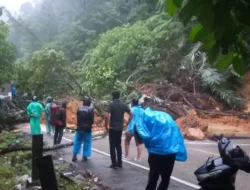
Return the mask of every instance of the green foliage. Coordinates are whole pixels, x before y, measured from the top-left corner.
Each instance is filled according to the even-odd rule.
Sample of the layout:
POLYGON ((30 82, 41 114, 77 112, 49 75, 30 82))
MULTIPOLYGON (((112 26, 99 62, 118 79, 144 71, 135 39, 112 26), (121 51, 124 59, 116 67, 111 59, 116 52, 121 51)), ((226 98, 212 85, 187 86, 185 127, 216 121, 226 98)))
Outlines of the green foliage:
POLYGON ((43 50, 35 52, 33 56, 31 64, 26 64, 20 63, 16 65, 16 69, 18 78, 16 79, 18 84, 23 90, 27 92, 32 92, 38 96, 51 94, 49 95, 57 95, 61 94, 62 95, 68 92, 70 88, 71 90, 75 89, 71 86, 71 76, 68 71, 70 66, 63 52, 59 51, 59 52, 52 49, 43 49, 43 50))
POLYGON ((0 7, 0 16, 2 16, 3 12, 3 7, 0 7))
POLYGON ((234 73, 243 74, 248 65, 246 61, 248 57, 246 39, 242 32, 247 32, 246 23, 241 22, 237 10, 243 1, 239 1, 235 7, 232 2, 224 0, 207 1, 201 0, 194 1, 188 0, 106 0, 95 0, 91 1, 83 0, 40 0, 33 9, 30 4, 23 5, 21 9, 22 15, 16 18, 10 15, 10 40, 16 44, 19 59, 14 66, 15 71, 12 76, 18 85, 19 93, 29 92, 41 96, 51 95, 55 96, 73 93, 75 95, 89 94, 94 97, 104 99, 113 90, 118 89, 122 91, 125 98, 132 90, 129 82, 160 82, 165 81, 181 85, 180 78, 185 78, 185 84, 192 84, 201 91, 207 90, 224 101, 233 108, 242 106, 242 100, 234 92, 238 83, 231 83, 232 78, 237 81, 240 77, 234 73), (148 1, 158 2, 158 7, 170 14, 155 12, 155 5, 148 1), (202 42, 195 46, 190 46, 187 39, 193 42, 202 42), (222 5, 228 5, 229 9, 221 10, 222 5), (218 19, 218 12, 222 12, 222 20, 218 19), (229 20, 225 20, 225 15, 229 13, 230 9, 229 20), (178 14, 179 18, 170 16, 178 14), (202 53, 204 50, 207 54, 202 53))
POLYGON ((165 71, 158 69, 161 67, 170 63, 170 61, 173 65, 173 53, 181 49, 185 41, 183 28, 182 28, 180 23, 171 21, 169 16, 162 14, 160 15, 156 15, 143 22, 139 21, 132 25, 128 24, 121 27, 117 27, 101 35, 98 45, 88 54, 83 59, 83 64, 87 66, 87 68, 83 74, 89 82, 86 85, 88 89, 92 89, 95 95, 110 92, 109 90, 120 89, 119 85, 116 87, 117 81, 127 81, 131 79, 136 79, 141 74, 149 72, 154 73, 149 76, 145 74, 144 79, 150 80, 150 78, 164 78, 165 71))
POLYGON ((158 0, 161 5, 165 2, 166 6, 166 11, 171 15, 178 13, 179 18, 185 25, 193 19, 197 24, 191 29, 189 39, 194 42, 200 42, 203 44, 203 48, 207 53, 209 62, 217 67, 218 69, 223 70, 227 69, 232 64, 236 72, 243 74, 249 64, 249 46, 246 37, 250 35, 250 23, 248 18, 250 17, 250 2, 243 0, 236 1, 220 0, 207 1, 201 0, 193 1, 195 0, 158 0))
MULTIPOLYGON (((0 185, 3 190, 13 189, 16 185, 21 183, 22 182, 18 181, 17 176, 21 176, 26 174, 31 175, 30 169, 26 166, 26 162, 31 160, 31 152, 27 151, 24 152, 20 151, 19 152, 15 152, 7 154, 0 156, 0 185)), ((14 144, 15 144, 17 140, 19 141, 21 145, 25 144, 27 140, 22 138, 18 138, 18 134, 8 133, 10 132, 3 132, 5 133, 1 133, 0 140, 0 149, 9 147, 14 144)))
POLYGON ((11 43, 7 41, 8 33, 8 26, 2 21, 0 21, 0 84, 1 84, 7 81, 10 81, 12 66, 13 61, 14 63, 15 57, 14 48, 12 44, 11 43))
POLYGON ((237 86, 236 90, 240 85, 239 80, 240 82, 241 78, 233 72, 234 71, 230 68, 223 72, 218 71, 217 69, 208 63, 208 59, 205 53, 200 51, 201 44, 198 44, 190 48, 190 52, 184 57, 182 61, 181 68, 187 76, 192 78, 193 82, 199 83, 200 81, 202 87, 209 90, 213 94, 223 101, 229 106, 235 109, 243 110, 244 106, 244 102, 242 98, 236 94, 234 86, 237 86), (233 82, 229 79, 235 79, 233 82))
POLYGON ((9 13, 8 12, 9 22, 11 26, 10 40, 17 46, 18 52, 18 57, 23 58, 24 61, 30 61, 32 57, 32 53, 38 50, 42 47, 50 47, 54 49, 64 51, 69 60, 73 61, 80 60, 85 53, 87 49, 91 48, 95 45, 95 41, 98 39, 98 35, 117 26, 120 26, 129 22, 134 22, 140 19, 146 19, 153 10, 149 4, 143 3, 138 3, 137 0, 132 0, 126 1, 120 0, 116 1, 112 0, 105 1, 99 0, 90 1, 74 0, 70 1, 66 0, 44 0, 35 3, 36 6, 32 9, 30 8, 26 10, 25 5, 21 11, 23 15, 16 18, 9 13))
POLYGON ((65 52, 65 54, 69 60, 73 61, 77 60, 81 60, 83 55, 85 54, 88 49, 92 48, 93 44, 95 44, 95 41, 97 37, 96 31, 87 29, 83 27, 83 25, 81 21, 76 21, 78 22, 75 22, 70 26, 66 32, 56 37, 56 39, 52 42, 43 46, 46 48, 52 48, 61 51, 65 52))

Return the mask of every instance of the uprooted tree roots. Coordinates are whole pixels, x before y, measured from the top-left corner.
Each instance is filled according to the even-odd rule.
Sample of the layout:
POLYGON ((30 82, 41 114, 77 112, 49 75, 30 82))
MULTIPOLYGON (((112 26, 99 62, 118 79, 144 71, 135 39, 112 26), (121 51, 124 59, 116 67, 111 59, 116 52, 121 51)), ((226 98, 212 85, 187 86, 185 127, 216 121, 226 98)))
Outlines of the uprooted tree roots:
POLYGON ((232 110, 227 106, 221 103, 207 94, 201 93, 191 93, 186 91, 179 87, 169 84, 161 85, 163 84, 144 84, 142 85, 138 84, 134 86, 137 90, 146 95, 153 100, 151 103, 154 108, 162 110, 168 112, 175 119, 185 116, 188 112, 188 110, 192 109, 196 110, 199 114, 208 114, 212 116, 214 115, 231 116, 237 116, 245 119, 250 118, 250 115, 247 113, 232 110))
POLYGON ((0 133, 3 129, 6 130, 11 130, 14 124, 19 123, 17 122, 27 121, 28 119, 26 112, 26 110, 25 112, 27 106, 30 102, 30 101, 22 99, 16 99, 12 100, 5 98, 7 99, 0 99, 0 133))

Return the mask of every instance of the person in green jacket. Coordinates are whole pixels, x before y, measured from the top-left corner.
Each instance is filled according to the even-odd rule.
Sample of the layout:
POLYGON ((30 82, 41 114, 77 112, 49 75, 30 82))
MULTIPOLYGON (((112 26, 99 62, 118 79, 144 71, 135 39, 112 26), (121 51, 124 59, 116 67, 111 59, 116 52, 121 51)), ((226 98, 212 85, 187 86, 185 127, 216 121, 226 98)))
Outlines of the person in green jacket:
POLYGON ((38 101, 37 103, 37 98, 38 97, 34 96, 31 103, 28 105, 27 110, 26 109, 28 115, 30 119, 30 126, 31 134, 33 135, 37 134, 41 134, 40 118, 42 113, 43 113, 43 107, 38 101))
POLYGON ((47 99, 47 103, 45 107, 45 111, 46 123, 46 130, 47 134, 51 134, 54 133, 55 129, 55 127, 50 124, 50 110, 51 106, 55 105, 54 101, 53 103, 53 98, 49 96, 47 99))

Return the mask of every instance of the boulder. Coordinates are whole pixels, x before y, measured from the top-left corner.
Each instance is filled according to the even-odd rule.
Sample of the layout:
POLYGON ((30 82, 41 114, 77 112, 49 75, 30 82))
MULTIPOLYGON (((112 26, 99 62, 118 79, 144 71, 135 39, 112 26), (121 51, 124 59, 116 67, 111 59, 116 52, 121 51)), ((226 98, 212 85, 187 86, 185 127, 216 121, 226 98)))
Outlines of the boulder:
POLYGON ((205 135, 202 131, 201 129, 197 128, 189 128, 188 130, 187 128, 186 135, 185 133, 187 139, 190 140, 201 140, 205 139, 205 135))

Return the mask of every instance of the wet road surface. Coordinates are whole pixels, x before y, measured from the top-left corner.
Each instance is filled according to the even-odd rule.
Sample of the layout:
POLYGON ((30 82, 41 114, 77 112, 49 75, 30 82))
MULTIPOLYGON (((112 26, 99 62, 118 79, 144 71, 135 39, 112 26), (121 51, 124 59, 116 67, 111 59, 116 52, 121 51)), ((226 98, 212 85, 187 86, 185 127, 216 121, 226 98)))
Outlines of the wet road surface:
MULTIPOLYGON (((104 138, 93 141, 93 151, 91 159, 88 163, 84 164, 80 162, 75 164, 80 167, 86 168, 91 170, 98 175, 105 185, 112 187, 116 190, 131 190, 129 189, 138 190, 144 190, 147 182, 148 170, 147 156, 148 156, 147 152, 145 148, 143 150, 142 157, 142 161, 134 161, 136 154, 136 148, 133 138, 130 146, 130 153, 129 160, 124 161, 124 169, 114 171, 107 167, 110 165, 108 136, 104 138)), ((186 144, 188 152, 188 160, 185 162, 176 162, 174 169, 172 178, 171 183, 169 189, 186 189, 184 190, 198 189, 197 181, 193 173, 199 167, 206 161, 207 157, 212 156, 218 156, 217 144, 214 142, 206 140, 208 141, 195 142, 197 141, 186 141, 186 144)), ((236 180, 236 190, 245 190, 249 189, 250 183, 250 175, 246 173, 239 171, 236 180)), ((239 143, 250 156, 250 139, 246 139, 244 140, 234 140, 234 142, 239 143)), ((72 148, 68 148, 60 151, 63 155, 64 159, 71 161, 71 156, 72 148)), ((69 133, 65 133, 63 140, 65 143, 71 141, 73 138, 74 134, 69 133)), ((123 138, 123 144, 124 142, 124 136, 123 138)))

